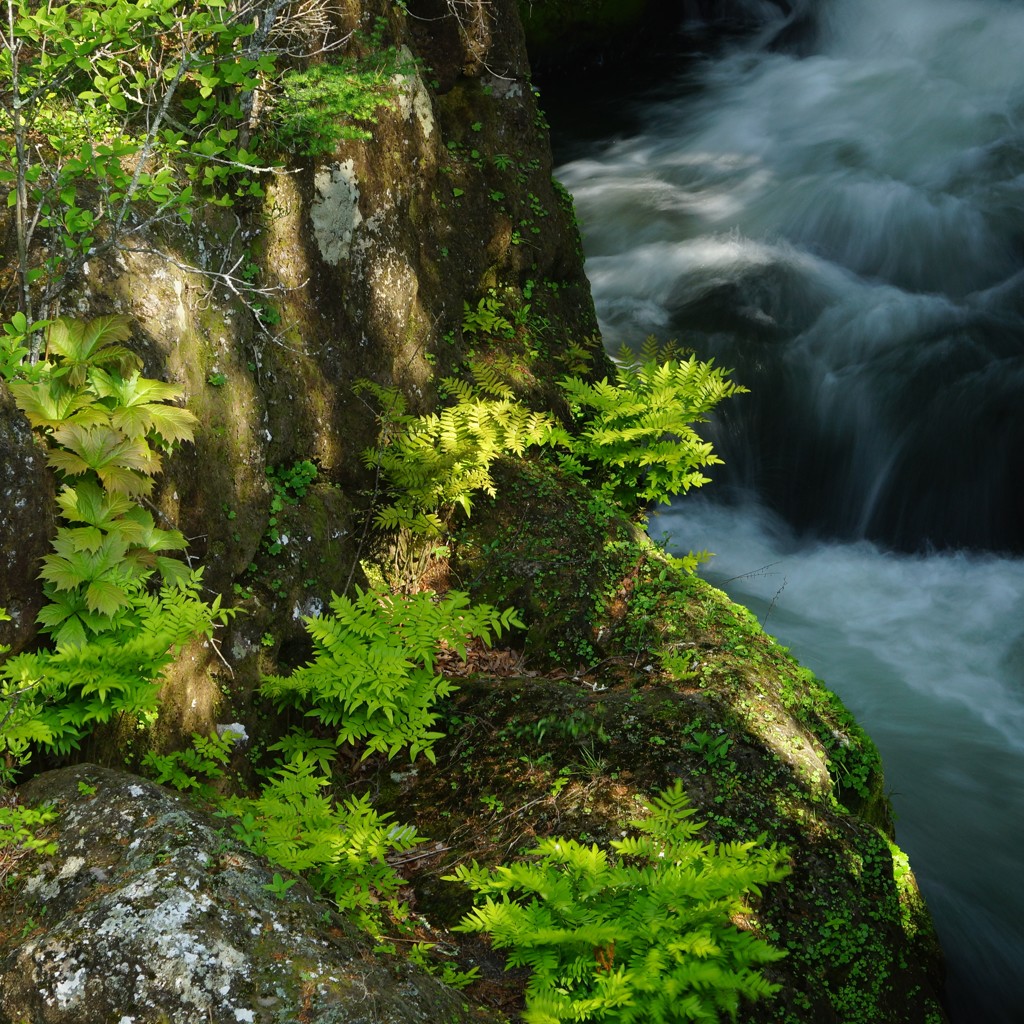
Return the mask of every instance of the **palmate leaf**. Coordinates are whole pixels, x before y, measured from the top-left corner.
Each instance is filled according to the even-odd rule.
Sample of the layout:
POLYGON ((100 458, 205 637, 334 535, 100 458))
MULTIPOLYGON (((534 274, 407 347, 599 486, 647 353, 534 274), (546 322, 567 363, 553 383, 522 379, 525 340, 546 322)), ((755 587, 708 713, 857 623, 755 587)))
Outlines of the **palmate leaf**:
POLYGON ((55 428, 67 422, 73 415, 90 406, 95 402, 94 396, 82 391, 65 387, 61 382, 51 380, 37 383, 29 381, 11 381, 8 386, 18 406, 34 428, 55 428))
POLYGON ((140 365, 141 361, 137 355, 120 344, 130 337, 130 318, 121 313, 98 317, 88 321, 63 317, 52 322, 47 329, 46 341, 48 353, 57 355, 72 387, 79 388, 84 384, 90 367, 117 367, 123 374, 140 365))
POLYGON ((107 491, 134 497, 146 494, 152 489, 151 476, 159 472, 161 461, 159 454, 153 451, 143 439, 127 437, 119 431, 104 427, 83 427, 73 423, 61 426, 53 432, 54 440, 64 447, 49 453, 48 460, 51 466, 69 476, 77 476, 94 471, 107 491))
POLYGON ((134 501, 124 494, 106 493, 95 480, 86 478, 64 486, 56 499, 64 517, 67 521, 85 523, 104 531, 110 531, 132 508, 139 508, 134 501))
POLYGON ((91 386, 99 397, 114 400, 116 404, 110 415, 111 425, 129 437, 142 438, 154 432, 167 442, 192 441, 196 417, 189 411, 166 403, 181 397, 181 390, 174 385, 142 377, 136 372, 127 379, 97 368, 91 372, 89 378, 91 386))
POLYGON ((165 530, 156 526, 153 515, 147 510, 133 503, 132 507, 126 511, 120 524, 122 535, 131 538, 133 547, 151 553, 175 550, 180 551, 187 549, 187 542, 179 530, 165 530))
POLYGON ((86 601, 84 588, 80 587, 71 590, 59 591, 49 584, 43 587, 49 603, 40 610, 37 619, 44 631, 50 633, 53 637, 58 651, 76 650, 81 648, 94 636, 110 628, 111 620, 108 616, 101 615, 89 609, 86 601))
POLYGON ((59 590, 69 590, 101 580, 124 582, 129 576, 125 566, 125 558, 128 548, 127 541, 115 534, 108 534, 94 552, 78 549, 68 531, 59 531, 54 543, 54 553, 45 556, 40 576, 59 590))
POLYGON ((86 603, 90 610, 106 616, 111 617, 121 608, 131 604, 130 598, 123 586, 109 579, 95 579, 87 585, 85 592, 86 603))

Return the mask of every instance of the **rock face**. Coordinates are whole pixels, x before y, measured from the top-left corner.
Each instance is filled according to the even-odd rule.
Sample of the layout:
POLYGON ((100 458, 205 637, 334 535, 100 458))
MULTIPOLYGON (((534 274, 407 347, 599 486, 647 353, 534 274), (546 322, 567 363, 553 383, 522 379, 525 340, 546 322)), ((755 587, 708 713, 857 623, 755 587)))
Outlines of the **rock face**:
MULTIPOLYGON (((209 589, 245 608, 221 641, 233 675, 208 650, 174 675, 156 743, 167 748, 194 729, 209 731, 221 690, 231 690, 237 706, 221 714, 241 717, 259 672, 304 642, 303 620, 359 575, 360 539, 375 477, 362 460, 378 436, 374 405, 352 388, 361 377, 401 387, 417 411, 433 404, 435 384, 482 342, 463 330, 464 311, 489 295, 509 308, 528 306, 547 347, 534 371, 539 391, 567 370, 560 356, 572 341, 590 350, 595 365, 604 360, 569 199, 554 183, 546 126, 531 88, 523 33, 513 0, 410 0, 409 5, 363 0, 339 8, 339 37, 382 21, 387 43, 409 58, 393 79, 394 96, 376 115, 370 140, 344 142, 321 159, 296 157, 287 172, 267 177, 265 201, 245 209, 201 208, 191 224, 153 241, 153 250, 94 260, 66 310, 88 315, 122 311, 137 325, 131 345, 145 357, 145 374, 177 383, 200 422, 195 440, 167 461, 155 498, 166 524, 182 530, 209 589), (316 463, 318 476, 297 507, 287 487, 267 476, 306 461, 316 463), (216 276, 231 266, 243 266, 255 288, 244 302, 216 276), (267 532, 274 526, 286 540, 275 544, 267 532), (284 491, 284 514, 272 505, 284 491)), ((18 578, 33 579, 37 570, 27 544, 2 553, 18 560, 18 578)))
POLYGON ((28 423, 18 409, 5 385, 0 380, 0 609, 6 609, 11 621, 0 622, 0 644, 9 644, 16 653, 36 634, 35 617, 42 602, 42 591, 38 579, 39 561, 48 552, 54 517, 54 488, 51 475, 46 466, 44 449, 34 439, 28 423))
POLYGON ((265 863, 224 838, 224 824, 197 812, 183 799, 137 777, 87 764, 42 775, 23 789, 25 802, 48 801, 58 804, 57 854, 21 873, 0 894, 0 1022, 43 1024, 293 1024, 298 1021, 321 1024, 429 1024, 488 1019, 463 1010, 464 999, 411 964, 389 966, 371 954, 364 940, 299 882, 280 898, 264 888, 274 877, 265 863))

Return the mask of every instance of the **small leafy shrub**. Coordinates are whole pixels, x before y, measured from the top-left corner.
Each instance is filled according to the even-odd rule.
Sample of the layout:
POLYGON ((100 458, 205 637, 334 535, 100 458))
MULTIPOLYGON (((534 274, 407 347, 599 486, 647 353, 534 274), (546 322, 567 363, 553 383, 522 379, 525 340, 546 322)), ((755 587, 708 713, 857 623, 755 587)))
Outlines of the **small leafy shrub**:
POLYGON ((558 838, 544 840, 530 852, 533 859, 487 870, 476 865, 459 867, 448 879, 461 882, 480 894, 478 905, 455 930, 488 933, 494 946, 510 950, 507 966, 531 968, 524 1019, 530 1024, 596 1021, 611 1024, 673 1024, 690 1021, 719 1021, 723 1013, 734 1018, 742 999, 763 999, 778 990, 757 969, 785 955, 732 923, 745 910, 745 897, 789 872, 785 852, 753 843, 706 845, 696 837, 702 825, 695 823, 680 781, 651 801, 649 818, 631 823, 641 834, 612 843, 617 860, 598 847, 558 838))
POLYGON ((439 649, 443 642, 464 657, 470 637, 489 643, 492 635, 521 624, 512 608, 501 612, 488 605, 471 605, 466 594, 452 591, 439 599, 429 592, 406 596, 358 590, 356 599, 334 596, 330 605, 332 615, 306 619, 307 629, 315 645, 314 659, 288 676, 269 676, 261 690, 281 708, 295 706, 336 733, 337 742, 364 746, 364 758, 377 751, 392 758, 407 747, 413 760, 421 751, 433 762, 432 744, 441 734, 431 730, 437 719, 433 706, 455 688, 434 670, 439 649))
MULTIPOLYGON (((0 802, 0 887, 4 883, 8 875, 17 869, 18 861, 34 852, 44 856, 52 856, 57 850, 57 843, 41 836, 38 832, 57 817, 57 811, 49 804, 34 809, 14 802, 0 802)), ((0 793, 0 800, 5 801, 9 799, 6 794, 0 793)))
POLYGON ((186 548, 181 532, 158 528, 151 512, 140 503, 151 491, 162 464, 162 455, 180 441, 191 440, 195 416, 171 403, 180 395, 179 388, 139 376, 140 359, 122 344, 130 335, 129 318, 113 314, 86 321, 62 318, 49 324, 47 331, 47 370, 30 379, 12 380, 9 387, 19 408, 49 443, 48 461, 64 485, 57 499, 64 519, 41 571, 48 603, 38 619, 60 648, 78 647, 115 626, 117 612, 128 609, 139 586, 156 573, 165 584, 183 584, 190 575, 184 562, 165 553, 186 548))
POLYGON ((481 298, 475 308, 465 301, 462 325, 464 333, 486 337, 497 336, 510 339, 514 331, 512 323, 504 316, 502 301, 493 293, 481 298))
POLYGON ((146 717, 155 715, 160 674, 186 642, 198 636, 209 637, 232 613, 200 598, 202 574, 166 553, 185 549, 185 540, 178 531, 160 529, 141 501, 150 493, 164 453, 192 435, 193 415, 171 403, 180 395, 174 386, 139 375, 140 359, 123 345, 130 335, 129 319, 118 314, 85 320, 63 318, 46 323, 46 359, 32 365, 19 337, 31 328, 19 314, 5 328, 8 352, 21 361, 5 367, 16 403, 49 444, 48 460, 63 485, 57 499, 64 520, 40 574, 48 601, 38 616, 44 630, 52 635, 56 649, 23 653, 0 664, 0 749, 8 778, 27 761, 35 744, 65 755, 79 746, 93 724, 124 714, 146 717))

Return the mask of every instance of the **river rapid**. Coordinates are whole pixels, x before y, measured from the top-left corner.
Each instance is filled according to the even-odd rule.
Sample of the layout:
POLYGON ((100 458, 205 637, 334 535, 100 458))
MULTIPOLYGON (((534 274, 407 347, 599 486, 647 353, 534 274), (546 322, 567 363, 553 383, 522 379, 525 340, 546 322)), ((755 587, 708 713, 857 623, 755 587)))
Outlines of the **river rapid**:
POLYGON ((683 26, 666 81, 583 98, 588 117, 552 110, 560 177, 575 197, 600 322, 609 347, 675 338, 728 367, 752 393, 729 400, 708 430, 727 465, 713 469, 714 484, 682 499, 651 522, 675 547, 717 552, 703 573, 757 613, 775 635, 837 691, 880 746, 897 816, 898 840, 911 857, 948 955, 950 1012, 957 1024, 1021 1024, 1024 1014, 1024 326, 1024 4, 1011 0, 822 0, 798 23, 764 2, 747 8, 758 30, 701 56, 686 56, 694 26, 683 26))

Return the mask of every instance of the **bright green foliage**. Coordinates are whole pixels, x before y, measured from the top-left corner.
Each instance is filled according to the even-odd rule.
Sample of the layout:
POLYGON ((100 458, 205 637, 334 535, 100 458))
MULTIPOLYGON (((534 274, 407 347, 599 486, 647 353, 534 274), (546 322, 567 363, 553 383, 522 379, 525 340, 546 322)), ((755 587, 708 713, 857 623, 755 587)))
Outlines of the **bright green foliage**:
MULTIPOLYGON (((4 864, 23 852, 37 851, 45 855, 52 855, 56 850, 56 843, 37 838, 35 829, 47 824, 56 817, 56 812, 48 805, 38 808, 2 803, 0 807, 0 878, 2 878, 4 864)), ((27 693, 31 692, 32 686, 16 688, 10 686, 9 679, 0 684, 0 752, 8 755, 0 762, 0 784, 6 785, 14 781, 13 772, 18 756, 8 752, 5 739, 12 721, 24 736, 26 723, 18 718, 19 705, 27 693)), ((0 621, 11 621, 5 609, 0 609, 0 621)), ((0 644, 0 655, 7 653, 10 646, 0 644)))
POLYGON ((488 933, 495 947, 509 949, 508 966, 530 967, 525 1018, 528 1024, 598 1021, 614 1024, 654 1024, 720 1020, 724 1013, 734 1018, 742 999, 760 999, 778 990, 757 969, 785 955, 731 923, 745 908, 745 896, 789 872, 785 852, 753 843, 705 844, 695 837, 703 825, 694 822, 682 784, 678 781, 651 801, 649 818, 631 823, 641 834, 611 843, 617 858, 594 846, 559 838, 543 840, 531 853, 533 859, 490 870, 461 866, 449 879, 464 883, 484 898, 455 930, 488 933))
MULTIPOLYGON (((57 845, 54 841, 41 838, 36 834, 36 830, 43 828, 57 818, 57 811, 50 805, 33 808, 17 804, 9 805, 0 805, 0 868, 6 867, 12 857, 25 852, 34 851, 46 856, 50 856, 57 852, 57 845)), ((4 872, 0 869, 0 878, 4 872)))
POLYGON ((176 387, 138 375, 138 358, 122 344, 130 335, 127 318, 116 315, 85 321, 60 319, 47 326, 47 360, 8 386, 30 423, 50 442, 49 462, 65 482, 57 499, 64 519, 40 573, 49 602, 39 613, 39 622, 54 637, 56 649, 21 654, 0 664, 0 749, 9 770, 25 762, 34 744, 65 754, 76 748, 92 726, 118 715, 148 716, 155 714, 160 675, 183 644, 198 636, 212 637, 215 626, 226 621, 231 612, 200 599, 201 575, 161 552, 185 549, 180 532, 157 528, 152 514, 140 504, 161 464, 161 452, 192 436, 193 414, 168 403, 179 395, 176 387), (154 575, 162 582, 156 593, 148 588, 154 575))
POLYGON ((226 731, 222 736, 212 732, 208 737, 194 732, 192 747, 162 755, 150 750, 143 759, 143 764, 157 783, 172 786, 180 791, 194 790, 209 796, 214 795, 206 781, 223 777, 225 766, 229 763, 235 740, 234 734, 226 731))
POLYGON ((239 132, 254 90, 274 71, 273 57, 249 44, 258 26, 258 11, 237 12, 223 0, 87 0, 71 5, 38 4, 32 0, 5 0, 0 39, 0 195, 15 212, 20 306, 30 320, 32 307, 44 308, 88 258, 167 218, 191 221, 196 186, 205 192, 206 201, 227 205, 239 196, 263 194, 254 175, 255 157, 240 143, 239 132), (47 234, 46 250, 35 244, 39 230, 47 234))
POLYGON ((333 152, 342 140, 368 140, 372 134, 362 125, 374 121, 378 110, 393 103, 396 93, 396 77, 413 70, 394 48, 381 48, 380 31, 370 41, 372 52, 364 58, 349 57, 311 65, 302 71, 290 71, 282 77, 280 98, 275 108, 272 132, 275 140, 285 150, 307 156, 321 156, 333 152))
POLYGON ((580 428, 570 443, 570 455, 563 465, 582 471, 615 503, 628 512, 652 502, 668 503, 673 496, 709 482, 700 469, 721 462, 710 445, 699 436, 690 424, 703 422, 708 414, 722 399, 747 390, 725 378, 728 371, 692 358, 659 362, 656 351, 649 350, 637 356, 627 352, 622 355, 614 384, 605 379, 595 385, 571 376, 560 381, 580 428))
MULTIPOLYGON (((192 747, 164 755, 149 753, 143 761, 156 782, 199 794, 217 805, 219 816, 237 818, 231 829, 236 838, 275 865, 304 876, 318 891, 330 897, 342 912, 350 914, 361 926, 378 935, 382 927, 382 905, 398 913, 397 892, 404 883, 387 862, 388 855, 405 852, 422 841, 413 828, 388 822, 389 815, 374 812, 368 796, 352 797, 340 804, 333 798, 324 764, 316 757, 295 751, 273 769, 258 796, 220 795, 209 783, 223 777, 232 752, 234 738, 227 733, 205 737, 194 733, 192 747)), ((282 880, 272 889, 282 894, 295 882, 282 880)))
POLYGON ((329 780, 321 773, 315 760, 300 755, 274 769, 258 798, 230 797, 222 801, 222 811, 239 819, 232 832, 255 852, 289 871, 303 874, 313 885, 370 932, 379 933, 381 927, 380 906, 383 901, 397 911, 397 892, 403 882, 387 862, 388 855, 407 851, 423 840, 412 827, 389 823, 387 814, 378 814, 371 806, 369 796, 351 797, 339 804, 328 794, 329 780))
POLYGON ((46 371, 29 380, 12 380, 9 386, 19 408, 50 442, 49 463, 65 482, 57 501, 68 524, 58 530, 53 553, 45 558, 41 574, 50 603, 39 615, 44 629, 53 635, 59 648, 84 645, 90 637, 111 629, 114 615, 131 604, 136 587, 157 573, 166 585, 184 581, 190 575, 182 561, 162 553, 185 549, 181 532, 158 528, 151 513, 138 502, 150 492, 162 462, 161 451, 191 437, 195 416, 171 403, 181 392, 174 386, 138 375, 138 357, 121 344, 130 336, 129 320, 120 314, 84 321, 61 318, 48 326, 46 371))
POLYGON ((377 513, 377 524, 384 529, 405 529, 426 537, 444 535, 447 522, 457 507, 469 516, 473 493, 480 491, 492 496, 496 494, 490 470, 497 459, 505 455, 522 456, 527 449, 552 444, 560 435, 555 419, 548 413, 531 411, 506 392, 496 397, 464 381, 446 380, 447 391, 455 402, 434 414, 416 416, 409 414, 401 392, 363 381, 360 387, 373 393, 383 410, 379 417, 381 436, 378 446, 364 452, 364 461, 370 469, 379 468, 397 498, 377 513))
POLYGON ((16 312, 8 322, 3 324, 0 336, 0 376, 5 380, 11 380, 16 376, 36 378, 45 370, 45 366, 39 370, 29 362, 30 356, 31 336, 46 325, 42 320, 31 324, 23 312, 16 312))
MULTIPOLYGON (((410 415, 401 392, 362 381, 358 389, 370 391, 381 405, 379 445, 364 452, 364 462, 388 483, 395 500, 377 513, 377 526, 428 538, 442 536, 457 508, 469 515, 475 493, 495 494, 491 469, 502 456, 521 456, 529 449, 550 448, 564 469, 587 480, 605 502, 619 514, 639 515, 652 500, 666 503, 675 495, 709 482, 700 469, 721 461, 690 424, 702 422, 721 399, 747 390, 725 378, 728 372, 693 358, 660 360, 653 344, 636 356, 624 353, 615 383, 604 380, 594 385, 575 376, 560 380, 578 428, 569 432, 548 412, 533 412, 515 399, 513 393, 485 363, 470 364, 473 381, 446 378, 440 388, 450 402, 438 412, 423 416, 410 415)), ((483 299, 475 312, 466 307, 466 330, 494 331, 500 327, 500 306, 495 299, 483 299)))
POLYGON ((459 969, 451 963, 439 961, 432 956, 437 944, 428 942, 417 942, 411 948, 408 955, 408 959, 441 980, 445 985, 460 990, 480 980, 480 967, 474 966, 464 971, 459 969))
POLYGON ((219 598, 209 605, 200 598, 201 572, 196 572, 180 584, 149 595, 140 583, 128 586, 128 602, 104 623, 106 628, 83 644, 16 655, 0 665, 0 753, 11 765, 25 762, 34 743, 64 755, 77 748, 93 724, 108 721, 120 714, 144 716, 153 714, 157 707, 160 674, 173 660, 181 646, 197 636, 212 637, 215 626, 226 621, 229 611, 220 607, 219 598))
POLYGON ((281 707, 295 706, 336 733, 337 742, 364 746, 364 757, 379 751, 392 758, 407 747, 413 760, 421 751, 433 762, 432 743, 442 735, 431 730, 437 719, 433 706, 455 688, 434 670, 442 642, 464 657, 469 640, 476 637, 489 645, 492 634, 500 636, 504 630, 521 624, 513 609, 500 612, 489 605, 471 605, 466 595, 452 590, 440 599, 427 592, 406 596, 357 590, 356 599, 333 596, 330 616, 305 619, 315 646, 314 660, 286 677, 272 676, 265 680, 261 690, 281 707))

